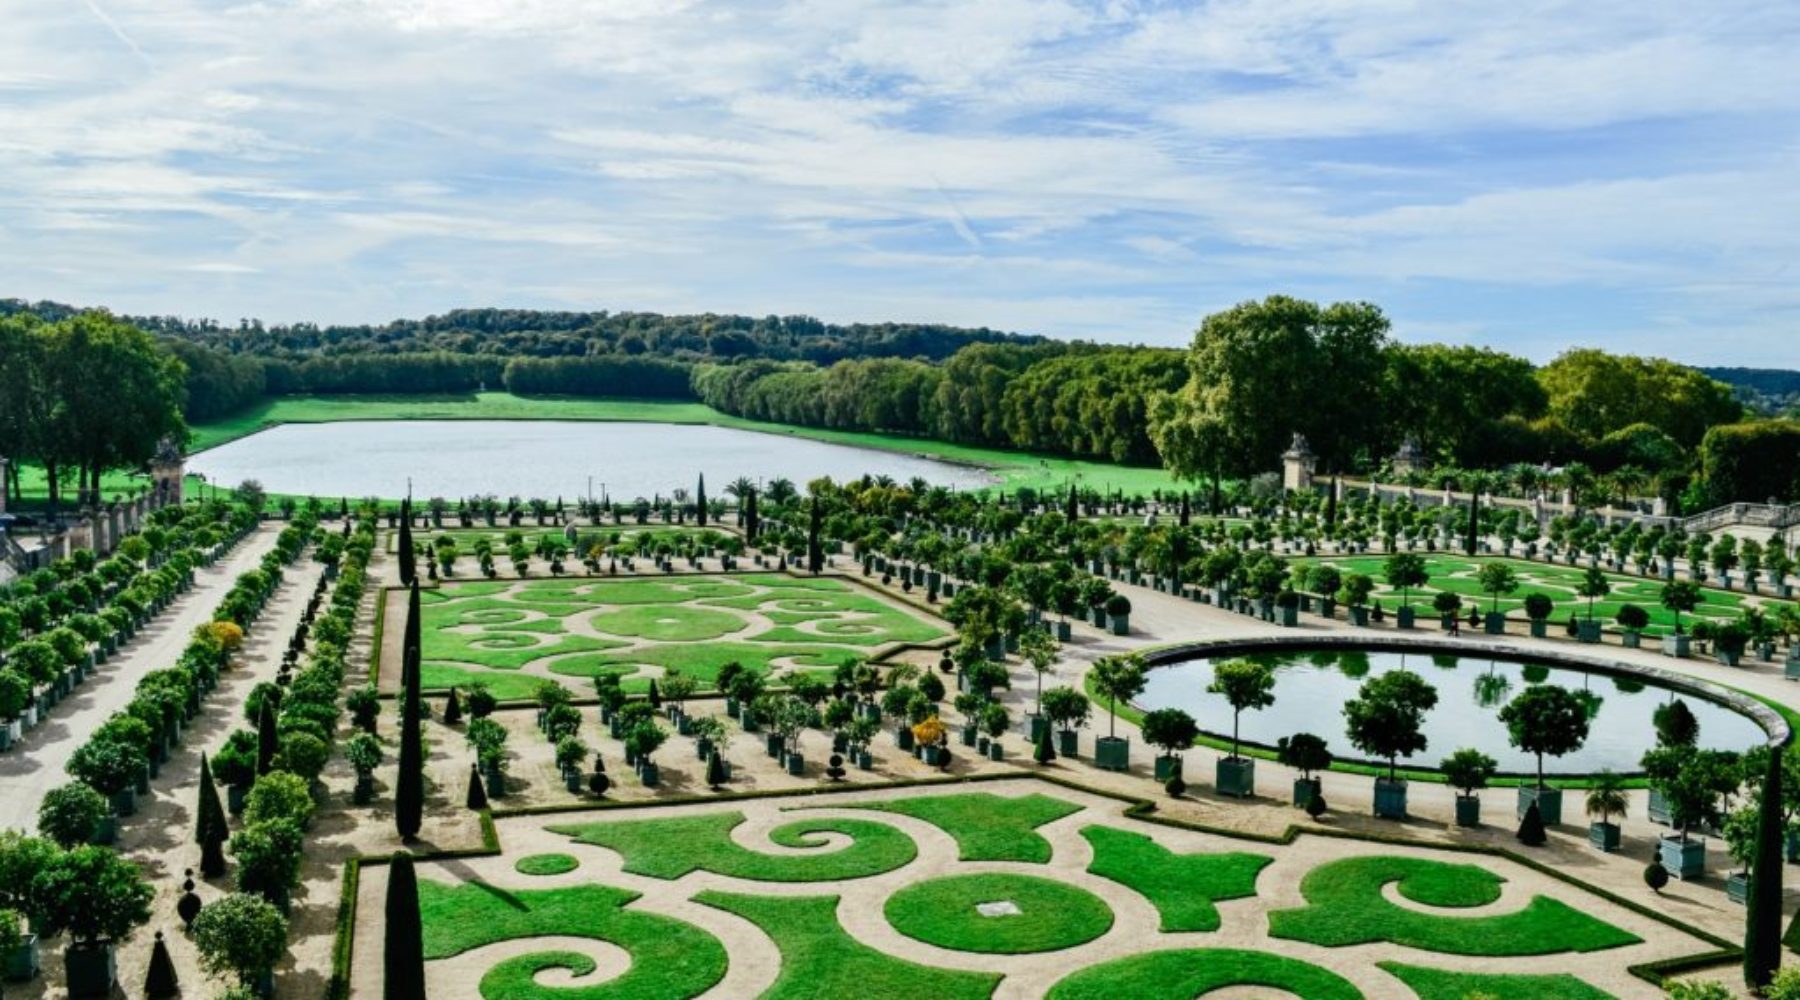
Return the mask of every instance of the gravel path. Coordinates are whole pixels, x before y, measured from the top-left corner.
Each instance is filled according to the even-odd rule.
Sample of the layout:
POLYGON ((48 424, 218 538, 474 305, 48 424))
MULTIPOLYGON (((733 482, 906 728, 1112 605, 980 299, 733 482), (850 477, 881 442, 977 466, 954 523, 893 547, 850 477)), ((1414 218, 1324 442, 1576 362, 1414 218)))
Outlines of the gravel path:
POLYGON ((224 559, 196 572, 194 586, 156 617, 72 695, 51 709, 49 717, 0 757, 0 828, 36 829, 38 807, 47 792, 69 780, 64 767, 87 734, 132 700, 138 679, 147 672, 175 664, 197 626, 210 621, 219 602, 243 572, 255 568, 265 554, 272 549, 284 524, 272 521, 258 528, 224 559))

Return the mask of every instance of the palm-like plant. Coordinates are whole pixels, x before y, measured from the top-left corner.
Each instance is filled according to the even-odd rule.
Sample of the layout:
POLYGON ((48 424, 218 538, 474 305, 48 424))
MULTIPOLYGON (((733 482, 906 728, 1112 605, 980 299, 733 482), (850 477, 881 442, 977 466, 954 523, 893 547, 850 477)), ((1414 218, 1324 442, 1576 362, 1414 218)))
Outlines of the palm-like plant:
POLYGON ((1599 816, 1601 825, 1609 825, 1611 815, 1625 815, 1628 807, 1624 777, 1609 769, 1605 769, 1595 775, 1589 787, 1585 802, 1587 815, 1599 816))

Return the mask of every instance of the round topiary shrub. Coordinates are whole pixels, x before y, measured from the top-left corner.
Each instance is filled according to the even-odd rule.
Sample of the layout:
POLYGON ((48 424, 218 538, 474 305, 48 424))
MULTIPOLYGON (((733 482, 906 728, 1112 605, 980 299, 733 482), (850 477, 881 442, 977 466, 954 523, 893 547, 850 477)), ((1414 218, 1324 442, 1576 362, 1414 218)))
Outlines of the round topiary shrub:
POLYGON ((1316 820, 1327 811, 1327 804, 1322 791, 1315 791, 1307 803, 1306 810, 1310 817, 1316 820))
POLYGON ((1167 793, 1170 797, 1179 798, 1183 796, 1187 789, 1187 784, 1181 776, 1177 774, 1168 779, 1164 786, 1167 793))
POLYGON ((1651 862, 1644 870, 1643 877, 1646 885, 1654 891, 1660 892, 1668 883, 1670 877, 1666 868, 1659 862, 1651 862))

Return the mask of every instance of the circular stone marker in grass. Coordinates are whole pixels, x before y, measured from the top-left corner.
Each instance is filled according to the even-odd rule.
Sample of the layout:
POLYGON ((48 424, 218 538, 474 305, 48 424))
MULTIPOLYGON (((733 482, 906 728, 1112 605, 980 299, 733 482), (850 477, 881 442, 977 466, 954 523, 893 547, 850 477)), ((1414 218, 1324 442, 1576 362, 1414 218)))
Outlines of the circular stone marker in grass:
POLYGON ((1112 912, 1102 900, 1083 889, 1044 878, 1000 873, 985 873, 935 879, 904 888, 889 898, 884 911, 889 924, 906 936, 946 949, 995 954, 1020 954, 1058 950, 1083 944, 1105 934, 1115 920, 1112 912))
POLYGON ((710 640, 744 630, 748 624, 743 618, 725 611, 674 604, 655 604, 626 607, 595 614, 588 620, 595 629, 607 634, 667 642, 710 640))
POLYGON ((527 856, 519 859, 515 865, 516 870, 522 874, 538 876, 552 876, 566 873, 578 867, 579 862, 571 855, 559 853, 548 853, 527 856))

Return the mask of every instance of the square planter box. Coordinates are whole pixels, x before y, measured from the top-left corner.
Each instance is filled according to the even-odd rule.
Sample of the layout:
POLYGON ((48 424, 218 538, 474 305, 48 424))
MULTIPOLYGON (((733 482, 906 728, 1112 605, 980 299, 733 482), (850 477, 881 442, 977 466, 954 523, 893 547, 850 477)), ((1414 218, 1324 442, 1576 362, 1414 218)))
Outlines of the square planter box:
POLYGON ((1672 634, 1664 637, 1662 641, 1662 652, 1666 655, 1678 658, 1685 658, 1689 656, 1691 651, 1691 636, 1684 634, 1672 634))
POLYGON ((1577 637, 1579 642, 1592 644, 1601 642, 1602 623, 1595 619, 1582 619, 1577 622, 1577 637))
POLYGON ((778 733, 768 733, 765 740, 765 752, 769 757, 779 759, 784 749, 784 740, 778 733))
POLYGON ((1457 795, 1455 803, 1455 812, 1456 824, 1460 827, 1475 827, 1480 825, 1480 812, 1481 802, 1478 796, 1457 795))
POLYGON ((647 762, 640 765, 638 769, 639 778, 644 787, 652 788, 660 786, 660 775, 659 766, 647 762))
POLYGON ((1129 634, 1129 617, 1126 615, 1108 615, 1109 627, 1112 634, 1118 636, 1124 636, 1129 634))
POLYGON ((1634 631, 1625 631, 1621 633, 1621 642, 1624 647, 1634 649, 1641 648, 1641 633, 1634 631))
POLYGON ((1027 714, 1027 723, 1028 739, 1034 746, 1042 736, 1043 732, 1049 725, 1047 718, 1037 714, 1027 714))
POLYGON ((998 740, 994 740, 989 745, 987 751, 988 758, 993 761, 1000 761, 1004 759, 1004 750, 1003 746, 998 740))
POLYGON ((1529 622, 1529 634, 1534 638, 1545 638, 1547 635, 1547 624, 1546 620, 1534 619, 1529 622))
POLYGON ((1589 825, 1589 838, 1591 846, 1605 853, 1612 853, 1618 851, 1621 841, 1621 829, 1617 824, 1596 822, 1589 825))
POLYGON ((1299 623, 1299 608, 1283 606, 1277 609, 1278 623, 1284 627, 1297 627, 1299 623))
POLYGON ((961 741, 964 746, 972 747, 976 746, 980 738, 979 732, 978 728, 972 725, 967 725, 961 728, 960 735, 961 741))
POLYGON ((1227 757, 1217 760, 1215 767, 1215 782, 1217 790, 1220 794, 1242 798, 1253 797, 1255 793, 1255 759, 1246 757, 1233 758, 1227 757))
POLYGON ((894 731, 895 743, 898 749, 909 752, 913 750, 914 744, 914 737, 910 728, 902 726, 894 731))
POLYGON ((32 933, 27 933, 22 935, 18 945, 6 953, 0 961, 0 972, 8 981, 19 982, 29 981, 39 975, 41 969, 38 936, 32 933))
POLYGON ((229 812, 233 815, 241 814, 245 807, 249 785, 227 785, 227 804, 229 812))
POLYGON ((111 795, 111 804, 114 814, 122 817, 134 815, 136 810, 135 805, 136 795, 132 790, 128 789, 111 795))
POLYGON ((1066 729, 1058 731, 1057 735, 1058 749, 1059 756, 1073 759, 1078 757, 1078 731, 1066 729))
POLYGON ((1129 742, 1127 738, 1111 737, 1100 737, 1095 740, 1094 765, 1104 770, 1119 771, 1127 771, 1129 766, 1129 742))
POLYGON ((505 773, 497 771, 486 771, 484 775, 484 783, 489 799, 504 798, 506 794, 505 773))
POLYGON ((1351 617, 1354 625, 1358 627, 1367 627, 1369 622, 1370 608, 1362 606, 1352 606, 1350 610, 1351 617))
POLYGON ((942 748, 935 745, 922 747, 920 759, 929 766, 937 766, 942 756, 942 748))
POLYGON ((794 753, 787 756, 785 765, 787 773, 793 776, 800 776, 804 774, 805 768, 805 760, 803 755, 798 753, 794 753))
POLYGON ((1503 635, 1505 631, 1505 614, 1496 612, 1490 612, 1485 616, 1484 623, 1485 634, 1492 635, 1503 635))
POLYGON ((1531 805, 1535 801, 1539 807, 1540 817, 1546 827, 1560 825, 1562 817, 1563 790, 1554 788, 1538 788, 1534 786, 1520 786, 1517 791, 1517 808, 1516 817, 1522 819, 1531 805))
POLYGON ((1703 841, 1695 840, 1683 841, 1677 836, 1665 835, 1658 840, 1658 860, 1673 878, 1689 880, 1702 876, 1705 869, 1705 845, 1703 841))
POLYGON ((1182 757, 1171 755, 1158 755, 1153 762, 1153 771, 1154 779, 1159 782, 1167 782, 1170 778, 1182 773, 1182 757))
POLYGON ((1374 815, 1379 818, 1398 819, 1405 819, 1407 815, 1407 782, 1403 779, 1392 780, 1385 778, 1377 778, 1374 783, 1373 806, 1374 815))
POLYGON ((869 751, 865 750, 853 755, 859 769, 868 771, 873 769, 873 759, 872 755, 869 751))
POLYGON ((1752 877, 1748 872, 1733 872, 1727 877, 1725 886, 1727 898, 1732 902, 1742 905, 1747 903, 1752 877))
POLYGON ((1649 791, 1647 815, 1651 821, 1666 826, 1671 824, 1670 810, 1665 795, 1659 790, 1653 787, 1649 791))
POLYGON ((73 946, 68 948, 65 955, 68 995, 72 998, 109 998, 116 985, 116 959, 114 948, 108 944, 73 946))
POLYGON ((1314 778, 1298 778, 1293 781, 1292 788, 1292 798, 1294 806, 1304 808, 1309 805, 1313 798, 1320 793, 1321 785, 1320 779, 1314 778))

